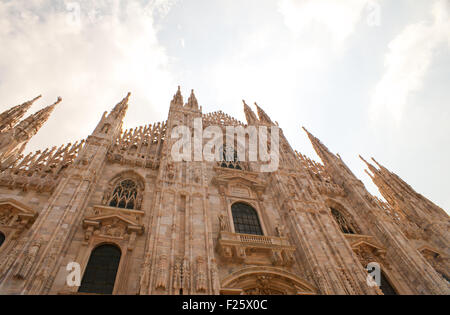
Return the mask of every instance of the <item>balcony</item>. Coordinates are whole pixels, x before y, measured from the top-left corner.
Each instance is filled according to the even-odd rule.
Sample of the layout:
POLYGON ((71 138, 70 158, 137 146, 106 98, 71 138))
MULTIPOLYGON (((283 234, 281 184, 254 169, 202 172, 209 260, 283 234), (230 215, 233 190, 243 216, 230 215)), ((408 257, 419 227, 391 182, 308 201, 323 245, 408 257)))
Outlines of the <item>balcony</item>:
POLYGON ((288 239, 284 237, 266 236, 234 233, 225 231, 220 231, 216 249, 224 260, 250 264, 263 265, 290 266, 293 264, 294 260, 293 252, 295 251, 295 247, 290 245, 288 239))

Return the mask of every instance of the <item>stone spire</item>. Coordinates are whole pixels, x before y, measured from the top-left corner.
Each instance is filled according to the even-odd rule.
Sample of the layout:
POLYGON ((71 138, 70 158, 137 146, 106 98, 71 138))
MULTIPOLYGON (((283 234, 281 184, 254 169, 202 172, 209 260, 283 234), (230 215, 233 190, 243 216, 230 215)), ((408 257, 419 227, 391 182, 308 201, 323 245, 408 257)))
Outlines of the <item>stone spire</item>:
POLYGON ((257 103, 255 101, 255 106, 256 106, 259 119, 261 122, 273 125, 273 123, 270 118, 264 111, 263 109, 259 107, 257 103))
POLYGON ((106 110, 104 113, 96 127, 93 133, 96 137, 101 137, 112 141, 111 139, 116 137, 120 134, 124 118, 128 108, 128 104, 131 94, 129 91, 126 96, 118 103, 114 107, 109 113, 106 110))
POLYGON ((444 234, 439 233, 440 230, 448 230, 450 226, 448 215, 444 210, 422 195, 418 193, 408 184, 396 174, 392 172, 372 158, 372 161, 379 167, 377 168, 368 162, 361 157, 368 167, 370 171, 365 170, 391 208, 402 213, 407 221, 401 221, 403 231, 408 238, 417 239, 424 239, 434 247, 443 251, 447 250, 450 239, 448 233, 444 234))
POLYGON ((0 132, 3 132, 8 130, 14 127, 25 114, 33 104, 35 101, 41 97, 41 94, 33 99, 24 103, 20 105, 15 106, 4 112, 0 114, 0 132))
POLYGON ((131 94, 132 93, 128 92, 126 97, 119 102, 113 109, 111 112, 111 116, 112 115, 116 118, 118 118, 123 119, 123 118, 125 115, 128 108, 128 104, 129 98, 131 94))
MULTIPOLYGON (((416 192, 413 188, 396 174, 390 171, 385 167, 379 163, 373 158, 370 159, 379 167, 377 168, 360 156, 360 157, 366 164, 370 172, 367 172, 383 196, 388 202, 397 200, 397 204, 405 202, 407 200, 413 200, 420 201, 427 205, 426 207, 428 211, 435 210, 440 215, 446 212, 442 209, 420 194, 416 192)), ((414 202, 411 202, 417 209, 419 205, 414 202)))
POLYGON ((334 154, 330 152, 328 148, 317 138, 313 135, 304 127, 302 127, 303 129, 307 134, 310 141, 313 146, 314 149, 318 155, 324 163, 328 163, 332 160, 337 158, 334 154))
POLYGON ((362 183, 353 173, 338 154, 334 154, 317 138, 313 135, 304 127, 302 127, 307 134, 312 144, 314 149, 324 164, 325 167, 334 180, 338 183, 350 182, 352 184, 358 184, 362 185, 362 183))
MULTIPOLYGON (((373 174, 378 173, 378 169, 377 169, 371 164, 367 161, 360 155, 359 154, 359 158, 366 164, 369 169, 373 174)), ((366 172, 370 175, 369 176, 373 178, 373 175, 368 172, 366 172)))
MULTIPOLYGON (((194 94, 194 90, 192 88, 190 96, 186 105, 187 107, 195 109, 198 109, 198 102, 194 94)), ((180 95, 181 97, 181 92, 180 95)))
POLYGON ((53 111, 56 105, 62 101, 62 97, 58 97, 57 101, 51 105, 48 106, 31 115, 21 122, 15 127, 15 131, 14 135, 16 139, 21 141, 28 140, 37 133, 42 126, 48 119, 53 111))
POLYGON ((249 125, 255 124, 255 123, 259 122, 259 121, 256 115, 250 107, 246 104, 245 100, 243 100, 244 107, 244 111, 246 118, 248 126, 249 125))
POLYGON ((55 103, 44 108, 25 119, 11 129, 5 132, 0 134, 0 169, 4 169, 13 164, 24 150, 27 143, 39 130, 48 119, 57 104, 61 102, 60 96, 55 103))
POLYGON ((180 106, 182 107, 184 103, 183 102, 183 98, 181 92, 180 87, 179 85, 177 91, 172 100, 170 106, 180 106))

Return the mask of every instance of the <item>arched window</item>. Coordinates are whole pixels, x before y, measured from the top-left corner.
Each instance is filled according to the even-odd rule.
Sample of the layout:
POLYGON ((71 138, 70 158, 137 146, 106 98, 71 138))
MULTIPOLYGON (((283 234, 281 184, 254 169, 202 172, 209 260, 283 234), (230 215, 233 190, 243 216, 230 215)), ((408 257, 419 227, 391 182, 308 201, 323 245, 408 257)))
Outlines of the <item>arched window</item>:
POLYGON ((138 194, 137 185, 133 180, 127 179, 118 183, 113 192, 110 198, 109 202, 109 206, 114 207, 129 209, 134 209, 136 204, 137 194, 138 194))
POLYGON ((331 212, 335 220, 338 224, 342 232, 348 234, 356 234, 354 228, 341 213, 337 210, 333 208, 329 208, 331 209, 331 212))
POLYGON ((0 233, 0 247, 1 247, 5 240, 5 236, 1 231, 0 233))
POLYGON ((237 153, 232 146, 223 146, 220 153, 222 159, 220 163, 220 166, 224 168, 228 168, 242 170, 242 168, 238 159, 237 153))
POLYGON ((263 235, 262 229, 260 223, 256 210, 252 207, 246 204, 242 203, 236 203, 232 205, 232 213, 235 230, 236 233, 263 235))
POLYGON ((380 275, 381 280, 380 287, 380 288, 384 295, 397 295, 397 293, 390 283, 382 271, 380 275))
POLYGON ((121 252, 120 249, 113 245, 106 244, 98 247, 93 250, 89 259, 80 287, 78 291, 85 293, 108 294, 112 294, 119 264, 121 256, 121 252))

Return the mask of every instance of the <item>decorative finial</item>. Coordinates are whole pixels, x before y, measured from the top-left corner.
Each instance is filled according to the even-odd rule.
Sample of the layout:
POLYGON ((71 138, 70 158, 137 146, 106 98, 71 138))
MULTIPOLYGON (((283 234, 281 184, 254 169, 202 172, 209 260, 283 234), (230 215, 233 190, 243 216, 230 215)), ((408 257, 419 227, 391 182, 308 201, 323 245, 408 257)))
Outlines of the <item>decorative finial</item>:
POLYGON ((31 100, 31 102, 33 102, 37 100, 42 97, 42 95, 38 95, 38 96, 31 100))

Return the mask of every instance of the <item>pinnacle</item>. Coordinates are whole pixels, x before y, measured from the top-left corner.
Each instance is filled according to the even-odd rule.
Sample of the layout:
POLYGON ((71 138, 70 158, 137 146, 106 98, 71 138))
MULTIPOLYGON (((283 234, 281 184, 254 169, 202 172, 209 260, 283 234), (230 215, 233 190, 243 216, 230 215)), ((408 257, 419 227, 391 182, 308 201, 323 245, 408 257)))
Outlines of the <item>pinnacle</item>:
POLYGON ((0 131, 4 131, 8 130, 14 126, 25 114, 37 99, 41 98, 41 94, 31 100, 25 102, 19 105, 17 105, 4 112, 0 114, 0 131))
POLYGON ((62 100, 62 98, 60 97, 58 97, 56 102, 53 104, 51 105, 53 106, 59 104, 62 100))
POLYGON ((195 96, 194 91, 192 88, 190 96, 188 99, 188 101, 187 106, 193 108, 198 108, 198 102, 195 96))
POLYGON ((271 124, 273 124, 273 123, 270 118, 260 106, 255 102, 256 103, 254 103, 257 109, 258 116, 260 121, 271 124))
POLYGON ((181 89, 179 85, 177 91, 173 97, 172 101, 171 102, 171 106, 174 105, 179 106, 183 106, 183 98, 181 93, 181 89))
POLYGON ((29 102, 34 102, 38 99, 42 97, 42 95, 38 95, 38 96, 34 98, 29 102))

